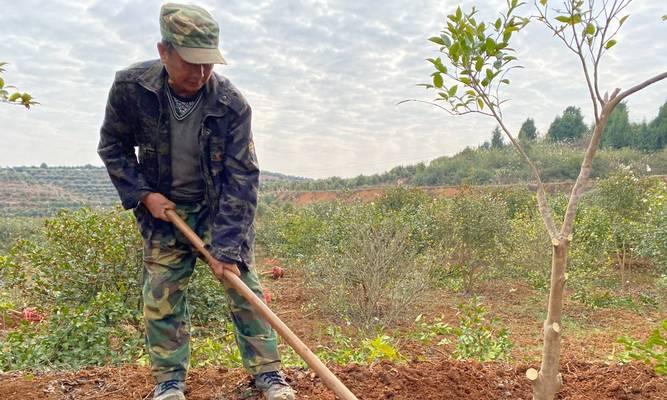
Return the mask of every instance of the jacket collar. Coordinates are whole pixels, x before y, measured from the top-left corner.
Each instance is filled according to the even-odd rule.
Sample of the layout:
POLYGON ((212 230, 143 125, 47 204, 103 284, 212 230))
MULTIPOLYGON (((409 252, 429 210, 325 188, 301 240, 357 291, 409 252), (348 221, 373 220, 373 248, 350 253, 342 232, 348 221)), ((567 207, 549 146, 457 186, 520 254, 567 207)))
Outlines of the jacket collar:
MULTIPOLYGON (((219 115, 224 113, 221 109, 220 104, 229 105, 230 97, 227 89, 221 84, 219 76, 215 73, 213 73, 204 87, 205 93, 203 100, 203 110, 205 115, 219 115)), ((155 60, 149 64, 145 70, 138 78, 139 84, 148 90, 160 96, 164 89, 165 83, 166 70, 160 60, 155 60)))

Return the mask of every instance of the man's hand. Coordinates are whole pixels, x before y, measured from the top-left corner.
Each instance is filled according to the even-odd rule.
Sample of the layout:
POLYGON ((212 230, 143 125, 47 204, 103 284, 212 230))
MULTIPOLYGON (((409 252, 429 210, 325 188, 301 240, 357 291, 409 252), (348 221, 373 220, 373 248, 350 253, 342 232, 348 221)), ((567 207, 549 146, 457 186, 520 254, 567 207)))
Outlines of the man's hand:
POLYGON ((209 263, 211 270, 218 280, 222 281, 224 276, 224 270, 228 270, 235 274, 235 275, 240 277, 240 272, 237 265, 232 263, 228 263, 218 260, 212 259, 209 263))
POLYGON ((175 210, 175 204, 160 193, 150 193, 143 198, 142 202, 148 209, 152 215, 154 217, 165 221, 170 222, 165 212, 168 210, 175 210))

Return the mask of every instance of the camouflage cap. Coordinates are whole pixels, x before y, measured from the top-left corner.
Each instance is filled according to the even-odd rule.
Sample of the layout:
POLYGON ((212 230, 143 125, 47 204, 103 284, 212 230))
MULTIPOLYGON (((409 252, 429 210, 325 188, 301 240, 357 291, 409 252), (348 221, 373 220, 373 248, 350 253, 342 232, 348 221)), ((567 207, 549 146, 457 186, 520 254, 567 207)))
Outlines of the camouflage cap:
POLYGON ((209 12, 199 6, 173 3, 166 3, 160 9, 160 27, 162 39, 171 43, 179 54, 185 61, 195 64, 227 64, 218 47, 219 41, 219 29, 218 25, 209 12))

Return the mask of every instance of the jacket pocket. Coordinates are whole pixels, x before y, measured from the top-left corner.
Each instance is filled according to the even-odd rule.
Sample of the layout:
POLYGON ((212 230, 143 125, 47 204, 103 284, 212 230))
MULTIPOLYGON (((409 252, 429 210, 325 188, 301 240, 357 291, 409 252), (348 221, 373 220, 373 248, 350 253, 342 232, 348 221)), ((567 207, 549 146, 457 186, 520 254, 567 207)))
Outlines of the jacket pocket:
POLYGON ((209 144, 209 161, 210 173, 217 187, 221 182, 224 165, 225 142, 223 138, 215 136, 211 136, 209 144))
POLYGON ((144 175, 150 182, 154 183, 157 181, 158 173, 158 164, 157 153, 155 149, 151 147, 147 146, 139 146, 139 163, 141 170, 144 175))

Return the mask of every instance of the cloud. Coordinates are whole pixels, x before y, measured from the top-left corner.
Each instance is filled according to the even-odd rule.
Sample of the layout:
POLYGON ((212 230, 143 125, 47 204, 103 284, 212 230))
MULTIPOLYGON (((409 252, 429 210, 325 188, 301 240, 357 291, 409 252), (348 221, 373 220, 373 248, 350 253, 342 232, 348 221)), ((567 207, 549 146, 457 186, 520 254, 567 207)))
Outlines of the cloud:
MULTIPOLYGON (((221 25, 221 47, 230 65, 215 70, 228 76, 241 89, 254 108, 253 124, 260 164, 264 169, 302 176, 353 176, 384 171, 398 164, 408 164, 452 154, 490 138, 495 121, 477 116, 451 117, 435 107, 416 103, 396 104, 410 98, 429 100, 435 95, 415 85, 428 80, 432 69, 424 59, 433 56, 436 48, 425 39, 438 33, 447 13, 453 11, 457 3, 428 0, 359 1, 355 0, 270 0, 235 2, 204 1, 199 2, 210 10, 221 25)), ((156 58, 155 42, 159 40, 158 13, 161 1, 43 1, 29 0, 14 4, 0 27, 0 55, 10 63, 4 78, 31 93, 43 104, 30 111, 4 105, 0 117, 0 165, 100 163, 95 151, 106 95, 116 70, 142 59, 156 58)), ((589 122, 592 116, 586 89, 576 58, 535 23, 517 36, 516 47, 525 69, 514 71, 507 95, 512 99, 504 111, 508 125, 516 131, 526 117, 533 117, 540 131, 545 132, 553 118, 569 105, 581 107, 589 122)), ((667 66, 666 44, 663 40, 665 26, 655 16, 665 14, 655 2, 635 2, 628 10, 631 16, 619 37, 619 43, 610 54, 601 75, 605 88, 627 87, 667 66)), ((652 119, 666 98, 664 83, 633 97, 629 103, 632 120, 652 119)), ((476 4, 483 19, 495 18, 504 0, 471 1, 461 1, 464 10, 476 4)))

